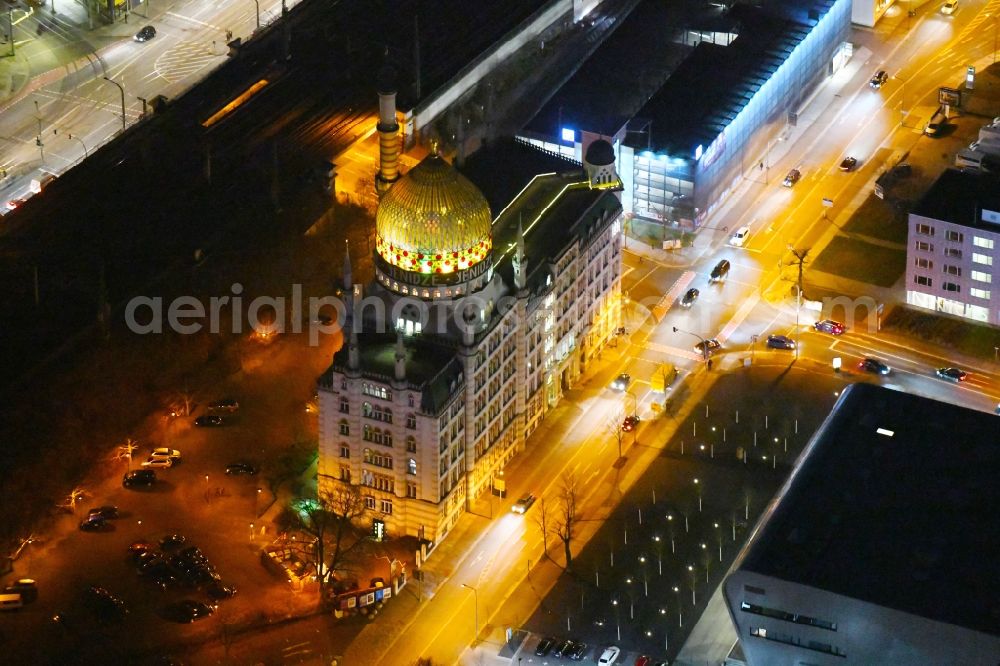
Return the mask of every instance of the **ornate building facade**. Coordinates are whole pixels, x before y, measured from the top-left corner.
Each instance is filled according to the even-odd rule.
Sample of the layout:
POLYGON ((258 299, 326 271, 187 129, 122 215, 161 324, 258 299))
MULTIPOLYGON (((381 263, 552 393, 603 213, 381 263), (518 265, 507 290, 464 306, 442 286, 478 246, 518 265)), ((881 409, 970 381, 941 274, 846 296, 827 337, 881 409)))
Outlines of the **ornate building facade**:
MULTIPOLYGON (((350 284, 350 265, 345 266, 348 317, 344 327, 345 344, 319 381, 319 483, 321 490, 343 484, 361 485, 371 517, 381 519, 390 533, 441 541, 473 499, 490 490, 507 463, 525 447, 528 436, 617 331, 621 305, 621 208, 613 166, 601 162, 609 147, 583 166, 563 162, 564 172, 526 175, 526 184, 494 217, 482 191, 435 151, 402 177, 380 175, 376 181, 382 193, 376 217, 375 280, 365 287, 350 284)), ((391 134, 397 130, 384 106, 392 87, 380 82, 380 151, 383 164, 396 165, 391 134)))

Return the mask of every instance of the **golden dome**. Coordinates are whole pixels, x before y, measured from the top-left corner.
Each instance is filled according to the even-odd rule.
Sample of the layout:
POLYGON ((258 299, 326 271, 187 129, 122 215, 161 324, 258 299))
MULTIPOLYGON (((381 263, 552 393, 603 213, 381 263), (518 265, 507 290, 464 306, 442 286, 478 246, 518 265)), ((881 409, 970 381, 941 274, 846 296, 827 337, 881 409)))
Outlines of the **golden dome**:
POLYGON ((387 263, 409 272, 447 274, 468 269, 488 257, 492 247, 491 214, 488 203, 480 191, 440 156, 433 154, 423 160, 389 189, 379 202, 376 218, 376 251, 387 263))

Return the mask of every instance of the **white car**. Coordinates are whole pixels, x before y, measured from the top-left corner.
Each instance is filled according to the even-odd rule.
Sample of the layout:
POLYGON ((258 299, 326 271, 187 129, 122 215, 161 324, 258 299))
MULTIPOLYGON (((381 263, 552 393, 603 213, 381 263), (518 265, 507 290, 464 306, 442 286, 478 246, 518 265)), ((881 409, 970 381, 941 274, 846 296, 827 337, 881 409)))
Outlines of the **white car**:
POLYGON ((615 646, 610 646, 603 651, 598 661, 599 666, 610 666, 616 662, 620 654, 620 649, 615 646))
POLYGON ((735 247, 741 247, 745 244, 750 232, 750 228, 747 226, 743 226, 736 231, 732 236, 730 240, 730 244, 735 247))
POLYGON ((941 6, 941 13, 948 15, 952 15, 957 10, 958 0, 948 0, 941 6))
POLYGON ((140 465, 145 468, 170 468, 173 464, 173 460, 168 457, 151 457, 140 465))
POLYGON ((150 458, 167 458, 175 462, 179 461, 181 458, 181 453, 177 450, 164 447, 156 448, 151 452, 150 458))

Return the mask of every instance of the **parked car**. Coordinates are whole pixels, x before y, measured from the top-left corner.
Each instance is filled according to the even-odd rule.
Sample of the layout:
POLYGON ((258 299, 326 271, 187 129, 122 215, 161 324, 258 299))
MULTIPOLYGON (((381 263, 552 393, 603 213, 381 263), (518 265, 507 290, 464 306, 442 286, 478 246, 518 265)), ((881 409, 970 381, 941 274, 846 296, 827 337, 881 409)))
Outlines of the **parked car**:
POLYGON ((741 247, 745 244, 750 232, 750 228, 747 226, 743 226, 736 230, 736 232, 730 237, 730 244, 735 247, 741 247))
POLYGON ((958 4, 958 0, 947 0, 941 7, 941 13, 946 15, 950 15, 954 14, 957 9, 958 4))
POLYGON ((258 471, 256 467, 247 463, 232 463, 227 465, 225 473, 228 475, 248 475, 252 476, 257 474, 258 471))
POLYGON ((186 537, 181 534, 175 533, 164 536, 159 542, 161 547, 165 550, 170 550, 181 546, 186 543, 186 537))
POLYGON ((934 373, 939 377, 956 383, 967 380, 968 373, 958 368, 952 367, 947 367, 943 368, 938 368, 934 373))
POLYGON ((889 366, 877 358, 867 357, 860 361, 858 367, 864 371, 882 375, 888 375, 891 371, 889 366))
POLYGON ((855 157, 847 156, 842 161, 839 166, 840 171, 848 172, 853 171, 857 165, 858 161, 855 157))
POLYGON ((787 174, 783 181, 783 185, 786 187, 792 187, 799 181, 801 177, 801 172, 797 169, 791 169, 787 174))
POLYGON ((788 337, 783 335, 769 335, 767 339, 766 346, 773 349, 793 350, 797 347, 795 341, 788 337))
POLYGON ((880 89, 888 80, 888 74, 883 70, 878 70, 872 77, 869 82, 869 86, 874 89, 880 89))
POLYGON ((106 505, 90 509, 88 513, 89 516, 93 516, 98 515, 105 519, 115 519, 119 517, 119 510, 117 506, 111 505, 106 505))
POLYGON ((38 591, 36 581, 30 578, 20 578, 13 583, 5 586, 3 589, 3 594, 19 594, 23 603, 31 603, 37 600, 38 596, 38 591))
POLYGON ((830 319, 825 319, 814 323, 814 328, 816 331, 830 333, 834 335, 841 335, 845 330, 844 324, 830 319))
POLYGON ((169 458, 172 462, 176 463, 181 460, 181 454, 179 450, 163 447, 153 448, 151 454, 151 458, 169 458))
POLYGON ((698 289, 692 288, 687 290, 683 296, 680 301, 680 305, 685 308, 690 308, 697 299, 700 293, 698 289))
POLYGON ((134 563, 138 564, 142 556, 146 553, 150 553, 155 551, 155 546, 149 542, 143 541, 137 541, 130 544, 128 551, 134 563))
POLYGON ((588 644, 581 642, 577 642, 574 646, 572 651, 569 655, 570 659, 574 661, 579 661, 583 659, 586 655, 588 650, 588 644))
POLYGON ((127 488, 138 487, 148 487, 153 485, 156 481, 156 475, 154 469, 146 469, 134 470, 125 474, 123 478, 123 486, 127 488))
POLYGON ((199 601, 191 600, 183 600, 168 606, 166 613, 168 618, 178 622, 189 623, 208 617, 215 612, 216 607, 199 601))
POLYGON ((553 652, 553 656, 558 657, 562 657, 564 656, 569 657, 575 645, 575 641, 567 639, 560 641, 553 652))
POLYGON ((620 649, 615 646, 605 648, 598 660, 599 666, 610 666, 616 662, 620 654, 620 649))
POLYGON ((694 345, 693 350, 700 354, 705 354, 705 349, 707 346, 707 352, 709 356, 721 349, 721 343, 716 339, 713 338, 701 341, 694 345))
POLYGON ((239 404, 237 400, 230 398, 226 398, 210 403, 208 407, 213 412, 236 413, 239 409, 239 404))
POLYGON ((523 514, 527 512, 536 500, 536 498, 532 493, 528 493, 516 501, 511 510, 515 513, 523 514))
POLYGON ((140 465, 144 468, 156 469, 157 468, 170 468, 173 464, 173 459, 168 457, 154 457, 152 456, 145 461, 140 465))
POLYGON ((557 639, 546 637, 540 640, 535 650, 535 656, 547 656, 552 649, 557 639))
POLYGON ((153 39, 156 35, 156 28, 150 25, 148 25, 141 28, 134 36, 134 41, 141 42, 145 42, 153 39))
POLYGON ((730 261, 723 259, 716 264, 711 273, 709 279, 710 282, 718 282, 726 279, 730 269, 730 261))
POLYGON ((636 658, 635 665, 633 666, 650 666, 652 659, 648 656, 644 655, 640 655, 640 656, 636 658))
POLYGON ((234 585, 228 585, 218 581, 214 581, 205 588, 206 593, 211 600, 215 601, 230 598, 236 594, 237 590, 234 585))
POLYGON ((90 515, 89 517, 79 523, 79 529, 82 531, 94 532, 105 531, 111 528, 111 525, 102 515, 90 515))
POLYGON ((225 421, 222 416, 216 415, 204 415, 196 418, 194 421, 195 426, 202 427, 220 427, 225 425, 225 421))
POLYGON ((630 375, 626 373, 622 373, 616 377, 616 379, 612 382, 611 387, 614 389, 623 391, 627 389, 630 384, 631 380, 630 375))
POLYGON ((623 420, 622 427, 622 432, 630 432, 634 430, 637 426, 640 420, 638 416, 634 415, 630 415, 623 420))
POLYGON ((103 587, 91 586, 85 592, 84 598, 85 604, 101 623, 122 621, 128 613, 128 608, 124 602, 103 587))

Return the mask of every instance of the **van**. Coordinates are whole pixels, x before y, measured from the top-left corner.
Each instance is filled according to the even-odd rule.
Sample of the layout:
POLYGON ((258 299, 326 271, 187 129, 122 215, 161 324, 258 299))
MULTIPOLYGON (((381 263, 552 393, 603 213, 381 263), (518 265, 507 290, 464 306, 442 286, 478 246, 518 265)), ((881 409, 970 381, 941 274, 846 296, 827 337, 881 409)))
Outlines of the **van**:
POLYGON ((730 269, 730 262, 724 259, 719 261, 710 274, 710 282, 715 282, 725 280, 730 269))
POLYGON ((947 123, 947 116, 942 108, 939 108, 924 127, 924 134, 931 136, 939 136, 947 123))
POLYGON ((0 594, 0 611, 9 611, 18 610, 23 607, 22 595, 18 593, 9 593, 7 594, 0 594))
POLYGON ((55 175, 51 173, 43 172, 38 177, 33 179, 30 181, 29 190, 36 194, 40 193, 44 188, 56 179, 55 175))

